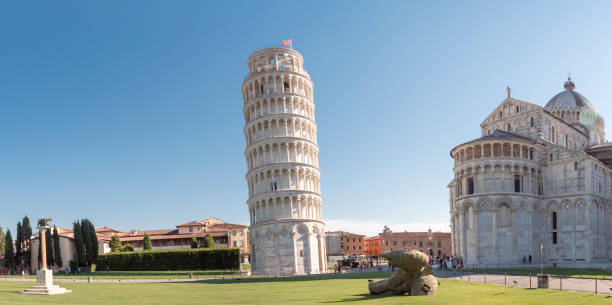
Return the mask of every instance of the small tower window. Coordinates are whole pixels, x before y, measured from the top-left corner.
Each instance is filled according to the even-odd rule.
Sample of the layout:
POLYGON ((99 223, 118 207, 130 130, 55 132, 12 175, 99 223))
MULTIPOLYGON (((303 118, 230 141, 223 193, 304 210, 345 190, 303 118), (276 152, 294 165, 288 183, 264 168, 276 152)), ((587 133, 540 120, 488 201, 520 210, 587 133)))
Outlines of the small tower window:
POLYGON ((552 229, 555 230, 557 229, 557 214, 556 212, 552 212, 552 229))
POLYGON ((578 169, 578 162, 574 162, 574 170, 577 171, 578 169))
POLYGON ((521 191, 521 176, 519 175, 515 175, 514 178, 514 184, 515 192, 517 192, 517 193, 521 191))
POLYGON ((550 156, 550 160, 552 163, 553 159, 553 155, 551 152, 550 156))
POLYGON ((499 111, 499 118, 502 118, 503 114, 503 112, 501 111, 499 111))
POLYGON ((552 242, 553 244, 557 244, 557 232, 552 232, 552 242))
POLYGON ((530 119, 530 126, 533 127, 534 127, 535 124, 534 119, 532 116, 530 119))
POLYGON ((474 194, 474 179, 473 177, 469 177, 468 180, 468 194, 474 194))
POLYGON ((519 113, 519 106, 516 106, 516 113, 519 113))
POLYGON ((508 123, 507 126, 507 131, 510 132, 512 131, 512 128, 510 123, 508 123))

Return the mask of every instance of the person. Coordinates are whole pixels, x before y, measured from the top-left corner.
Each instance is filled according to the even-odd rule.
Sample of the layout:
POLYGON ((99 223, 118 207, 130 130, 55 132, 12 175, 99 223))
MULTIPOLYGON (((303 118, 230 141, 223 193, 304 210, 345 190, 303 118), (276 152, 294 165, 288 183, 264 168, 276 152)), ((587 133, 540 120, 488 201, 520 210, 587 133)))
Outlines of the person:
POLYGON ((532 262, 532 255, 530 254, 528 258, 529 260, 529 264, 533 263, 532 262))

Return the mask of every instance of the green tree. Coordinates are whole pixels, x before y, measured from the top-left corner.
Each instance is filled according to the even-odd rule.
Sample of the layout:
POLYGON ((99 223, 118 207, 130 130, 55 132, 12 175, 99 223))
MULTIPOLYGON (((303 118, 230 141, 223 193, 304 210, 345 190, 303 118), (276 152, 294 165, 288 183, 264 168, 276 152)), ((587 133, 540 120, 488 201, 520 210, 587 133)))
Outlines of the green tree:
POLYGON ((134 251, 134 247, 130 244, 129 243, 123 246, 121 251, 124 252, 132 252, 134 251))
POLYGON ((32 228, 28 217, 27 215, 22 218, 22 240, 23 246, 22 251, 24 262, 24 268, 31 270, 31 246, 32 228))
POLYGON ((97 263, 98 256, 99 250, 99 245, 97 236, 94 225, 91 221, 88 221, 90 228, 91 235, 90 236, 92 247, 92 253, 91 257, 93 263, 97 263))
POLYGON ((7 230, 6 237, 5 235, 5 239, 4 266, 8 268, 14 273, 15 263, 15 254, 13 246, 13 241, 10 230, 7 230))
POLYGON ((20 269, 22 265, 21 260, 22 262, 22 253, 23 247, 22 249, 23 244, 22 231, 22 227, 21 222, 18 222, 17 225, 16 233, 15 246, 15 267, 16 269, 20 269))
POLYGON ((152 250, 152 244, 151 239, 148 233, 149 232, 145 232, 144 234, 143 243, 143 249, 144 251, 148 251, 152 250))
POLYGON ((213 238, 210 234, 211 233, 207 233, 206 237, 204 238, 204 242, 202 246, 202 248, 215 248, 216 246, 215 242, 213 238))
POLYGON ((98 243, 97 236, 95 232, 95 228, 91 222, 86 218, 81 220, 81 231, 83 238, 85 250, 85 254, 87 265, 92 265, 90 264, 96 263, 98 254, 98 243))
POLYGON ((77 254, 77 261, 79 266, 85 266, 86 264, 85 252, 83 235, 81 229, 81 225, 79 221, 78 220, 74 222, 73 223, 73 232, 74 234, 75 246, 77 254))
POLYGON ((192 237, 191 244, 191 248, 193 249, 198 248, 198 242, 196 238, 197 237, 192 237))
POLYGON ((383 234, 387 234, 392 233, 392 230, 386 225, 385 225, 382 232, 383 234))
POLYGON ((111 252, 121 252, 122 248, 122 244, 119 236, 115 234, 113 234, 111 238, 110 247, 111 248, 111 252))
POLYGON ((5 253, 5 235, 2 228, 0 226, 0 252, 1 254, 5 253))
POLYGON ((59 268, 61 268, 63 264, 62 261, 60 243, 59 234, 57 229, 58 228, 54 226, 53 235, 53 243, 54 251, 55 265, 59 268))
POLYGON ((47 258, 46 258, 48 267, 49 266, 54 266, 53 246, 52 241, 52 232, 50 228, 47 228, 45 232, 46 253, 47 258))

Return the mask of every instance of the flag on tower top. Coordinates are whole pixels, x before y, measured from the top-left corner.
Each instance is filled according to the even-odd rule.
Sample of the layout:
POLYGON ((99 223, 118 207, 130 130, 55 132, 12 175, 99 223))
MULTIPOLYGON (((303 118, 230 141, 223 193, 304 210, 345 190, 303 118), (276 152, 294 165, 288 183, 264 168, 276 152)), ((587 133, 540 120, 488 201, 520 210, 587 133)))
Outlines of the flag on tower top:
POLYGON ((282 45, 291 45, 291 39, 287 40, 283 40, 282 42, 282 45))

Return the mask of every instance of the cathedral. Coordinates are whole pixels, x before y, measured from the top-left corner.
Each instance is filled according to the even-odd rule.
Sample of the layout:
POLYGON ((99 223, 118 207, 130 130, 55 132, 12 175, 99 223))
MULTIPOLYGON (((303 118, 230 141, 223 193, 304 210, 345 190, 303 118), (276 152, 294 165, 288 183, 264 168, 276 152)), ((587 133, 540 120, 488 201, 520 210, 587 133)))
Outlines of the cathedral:
POLYGON ((452 241, 453 253, 463 257, 466 265, 518 265, 532 258, 534 263, 542 262, 547 265, 574 266, 589 266, 604 265, 612 256, 612 154, 612 144, 605 141, 604 120, 587 98, 576 91, 574 82, 569 78, 564 84, 564 90, 550 99, 544 107, 513 98, 508 87, 508 96, 481 122, 481 137, 454 147, 449 154, 454 160, 454 179, 449 183, 452 241))

